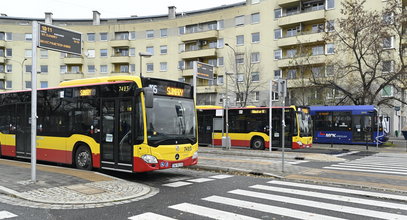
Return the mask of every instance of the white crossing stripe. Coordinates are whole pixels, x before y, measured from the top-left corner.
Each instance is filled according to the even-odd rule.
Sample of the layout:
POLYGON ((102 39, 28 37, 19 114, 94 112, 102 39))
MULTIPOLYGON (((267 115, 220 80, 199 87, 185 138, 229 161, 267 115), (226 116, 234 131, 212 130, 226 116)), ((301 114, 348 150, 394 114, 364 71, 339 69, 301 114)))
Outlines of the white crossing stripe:
POLYGON ((380 163, 376 163, 370 162, 372 163, 355 162, 350 162, 346 163, 340 163, 336 165, 347 165, 364 166, 375 167, 390 168, 388 167, 394 168, 398 168, 407 169, 407 165, 406 164, 402 165, 398 164, 380 163))
POLYGON ((206 207, 187 203, 183 203, 175 205, 168 207, 170 208, 202 216, 210 218, 222 220, 226 219, 241 220, 258 220, 257 218, 253 218, 248 216, 241 215, 234 213, 219 210, 206 207))
POLYGON ((344 193, 358 195, 373 197, 398 200, 407 201, 407 196, 398 195, 385 193, 380 193, 368 191, 358 190, 343 188, 334 187, 319 185, 306 184, 302 183, 289 182, 273 180, 274 181, 269 181, 268 183, 272 184, 276 184, 285 186, 289 186, 300 187, 308 189, 313 189, 329 191, 344 193))
POLYGON ((167 184, 163 184, 163 186, 174 187, 179 187, 189 185, 193 183, 187 182, 179 181, 177 182, 169 183, 167 184))
POLYGON ((402 219, 406 216, 389 213, 353 207, 341 205, 337 205, 330 203, 321 202, 309 200, 293 198, 292 197, 280 196, 272 194, 262 193, 251 191, 243 190, 237 189, 239 190, 233 190, 228 193, 246 196, 263 199, 280 202, 288 203, 315 208, 347 213, 360 215, 367 216, 374 218, 378 217, 388 219, 402 219))
POLYGON ((0 220, 10 218, 16 217, 18 216, 10 212, 6 211, 0 211, 0 220))
POLYGON ((294 165, 308 162, 310 161, 303 160, 299 160, 297 161, 290 161, 287 163, 294 165))
POLYGON ((267 186, 263 185, 255 185, 249 187, 252 188, 270 191, 299 195, 313 197, 326 199, 338 201, 348 202, 366 205, 396 209, 398 209, 407 210, 407 206, 404 204, 400 204, 375 200, 372 200, 359 198, 347 196, 336 195, 332 194, 315 192, 303 190, 289 189, 284 188, 280 187, 267 186))
POLYGON ((376 167, 369 165, 359 165, 337 164, 333 164, 335 165, 331 165, 331 167, 338 167, 353 168, 368 169, 373 170, 390 171, 407 172, 407 169, 395 168, 394 169, 390 167, 376 167))
POLYGON ((208 178, 220 179, 224 179, 229 178, 234 176, 232 175, 213 175, 215 176, 211 176, 208 178))
POLYGON ((342 170, 353 171, 364 172, 375 173, 392 174, 403 175, 407 175, 407 173, 405 172, 400 172, 386 171, 376 170, 360 169, 356 168, 352 168, 330 167, 324 167, 324 169, 342 170))
POLYGON ((134 220, 153 220, 151 219, 158 220, 177 220, 173 218, 172 218, 157 214, 149 212, 130 217, 127 219, 134 220))
POLYGON ((215 180, 214 179, 206 178, 199 178, 195 179, 186 180, 188 181, 196 183, 201 183, 211 181, 215 180))
POLYGON ((327 220, 337 220, 343 218, 338 218, 309 212, 301 211, 285 208, 258 203, 240 200, 225 197, 217 196, 211 196, 206 198, 203 198, 203 200, 228 205, 235 206, 240 208, 244 208, 253 210, 280 215, 301 219, 320 220, 322 219, 327 220))
POLYGON ((353 154, 359 153, 361 151, 352 151, 348 152, 340 154, 333 155, 333 156, 338 157, 340 157, 353 154))

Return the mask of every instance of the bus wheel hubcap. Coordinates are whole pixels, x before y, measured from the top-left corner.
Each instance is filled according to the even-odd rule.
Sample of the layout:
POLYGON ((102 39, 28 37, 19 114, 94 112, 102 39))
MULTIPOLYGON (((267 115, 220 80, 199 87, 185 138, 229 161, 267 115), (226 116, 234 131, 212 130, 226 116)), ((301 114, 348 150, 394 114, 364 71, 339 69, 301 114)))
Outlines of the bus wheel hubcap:
POLYGON ((89 158, 89 154, 86 152, 81 152, 78 156, 78 165, 82 166, 80 167, 84 167, 88 164, 89 158))

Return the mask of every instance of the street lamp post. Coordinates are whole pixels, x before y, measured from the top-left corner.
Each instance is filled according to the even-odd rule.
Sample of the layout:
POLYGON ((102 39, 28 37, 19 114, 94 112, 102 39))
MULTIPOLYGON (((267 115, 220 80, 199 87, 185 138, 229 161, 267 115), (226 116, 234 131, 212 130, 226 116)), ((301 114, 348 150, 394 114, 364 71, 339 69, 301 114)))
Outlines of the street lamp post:
POLYGON ((21 80, 22 90, 24 89, 24 62, 27 61, 27 57, 26 59, 25 57, 21 64, 21 70, 22 68, 21 73, 22 71, 21 78, 22 76, 21 80))
POLYGON ((225 109, 226 119, 225 140, 226 144, 225 142, 224 145, 225 149, 230 149, 231 145, 231 143, 229 135, 229 116, 228 112, 229 108, 229 103, 228 86, 228 76, 235 74, 232 72, 227 72, 225 73, 226 77, 226 81, 225 79, 226 87, 226 96, 225 109))
POLYGON ((147 57, 147 58, 152 56, 152 55, 151 53, 143 52, 139 52, 140 60, 140 72, 139 74, 141 78, 142 76, 142 57, 147 57))

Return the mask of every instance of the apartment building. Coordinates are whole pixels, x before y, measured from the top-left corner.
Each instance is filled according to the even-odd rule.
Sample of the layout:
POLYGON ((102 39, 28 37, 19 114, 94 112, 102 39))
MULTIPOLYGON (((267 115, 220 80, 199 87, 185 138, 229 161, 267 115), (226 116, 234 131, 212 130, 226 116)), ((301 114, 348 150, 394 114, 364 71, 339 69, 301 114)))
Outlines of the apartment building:
MULTIPOLYGON (((326 42, 324 35, 335 27, 335 19, 341 16, 341 0, 247 0, 240 3, 187 12, 177 12, 174 6, 168 7, 168 14, 155 16, 110 18, 102 18, 101 13, 93 10, 92 19, 56 19, 52 13, 45 13, 45 17, 36 19, 19 17, 11 17, 4 14, 0 17, 0 91, 30 89, 32 54, 31 45, 32 33, 31 22, 35 20, 82 33, 83 47, 82 56, 75 56, 58 52, 39 49, 37 62, 38 70, 38 88, 56 87, 61 81, 109 75, 139 75, 141 71, 143 76, 164 78, 192 83, 193 61, 208 63, 214 66, 214 79, 209 81, 199 79, 197 83, 197 105, 221 105, 226 97, 226 76, 229 80, 229 90, 230 106, 240 106, 243 101, 245 88, 249 91, 246 105, 266 106, 269 101, 269 80, 280 78, 287 79, 288 91, 287 103, 305 105, 328 104, 334 103, 336 93, 313 87, 307 78, 311 74, 318 73, 329 75, 332 68, 327 64, 327 60, 336 55, 334 42, 326 42), (149 52, 151 57, 141 57, 140 53, 149 52)), ((369 7, 376 9, 382 8, 385 1, 379 0, 368 0, 369 7)), ((390 110, 388 114, 394 118, 393 125, 400 124, 403 119, 390 110)), ((403 0, 405 6, 407 1, 403 0)))

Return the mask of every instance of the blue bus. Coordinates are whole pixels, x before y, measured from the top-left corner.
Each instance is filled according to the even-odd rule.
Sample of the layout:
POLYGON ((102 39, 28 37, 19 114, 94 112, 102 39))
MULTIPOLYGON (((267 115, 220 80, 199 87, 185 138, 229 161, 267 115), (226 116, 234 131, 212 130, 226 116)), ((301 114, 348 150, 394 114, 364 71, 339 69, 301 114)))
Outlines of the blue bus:
POLYGON ((376 108, 372 105, 361 105, 357 106, 310 106, 310 113, 313 120, 313 139, 314 143, 346 144, 377 144, 377 140, 381 144, 387 141, 387 134, 384 130, 381 121, 384 119, 379 119, 379 127, 377 123, 378 113, 376 108))

